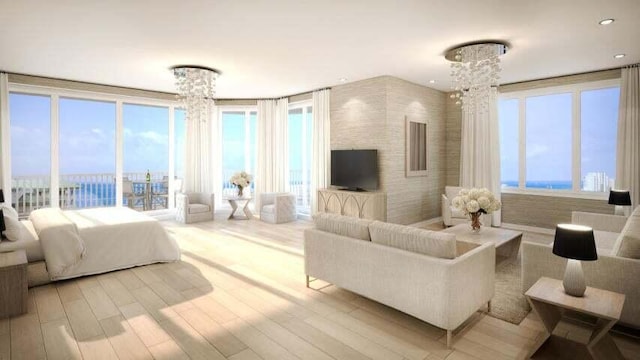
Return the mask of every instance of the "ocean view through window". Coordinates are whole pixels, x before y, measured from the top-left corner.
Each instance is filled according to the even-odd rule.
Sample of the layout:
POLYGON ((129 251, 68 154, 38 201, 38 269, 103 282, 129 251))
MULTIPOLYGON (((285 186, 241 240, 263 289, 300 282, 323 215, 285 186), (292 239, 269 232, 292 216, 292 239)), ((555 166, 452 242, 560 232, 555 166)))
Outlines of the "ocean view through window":
POLYGON ((544 190, 575 192, 605 193, 615 186, 615 162, 619 92, 619 79, 578 84, 553 88, 538 89, 502 94, 498 103, 501 155, 501 184, 503 189, 544 190))

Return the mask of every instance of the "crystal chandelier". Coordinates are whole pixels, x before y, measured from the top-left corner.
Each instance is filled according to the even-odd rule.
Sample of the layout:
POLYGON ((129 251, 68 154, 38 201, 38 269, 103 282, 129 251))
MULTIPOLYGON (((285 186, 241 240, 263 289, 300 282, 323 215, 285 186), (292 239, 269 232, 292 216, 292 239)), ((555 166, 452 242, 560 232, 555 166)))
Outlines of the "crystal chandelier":
POLYGON ((211 68, 201 66, 187 65, 179 65, 171 68, 176 79, 177 98, 185 109, 186 117, 186 121, 198 121, 207 122, 210 116, 214 102, 216 80, 219 74, 219 72, 211 68))
POLYGON ((505 54, 508 48, 506 44, 495 42, 483 42, 463 45, 454 48, 448 51, 445 55, 446 59, 452 61, 451 66, 452 88, 457 92, 450 97, 457 99, 456 104, 461 105, 463 110, 472 113, 482 113, 488 110, 490 96, 496 95, 500 70, 500 60, 499 56, 505 54))

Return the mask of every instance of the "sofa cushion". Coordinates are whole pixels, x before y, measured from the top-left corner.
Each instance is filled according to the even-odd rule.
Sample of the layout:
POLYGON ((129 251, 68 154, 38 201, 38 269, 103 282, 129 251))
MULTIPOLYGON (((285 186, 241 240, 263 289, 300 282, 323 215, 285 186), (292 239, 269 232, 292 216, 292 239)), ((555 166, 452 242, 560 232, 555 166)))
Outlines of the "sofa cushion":
POLYGON ((189 204, 188 210, 189 214, 192 214, 205 213, 210 211, 210 207, 208 205, 202 204, 189 204))
POLYGON ((375 221, 369 225, 369 231, 371 235, 371 241, 377 243, 384 245, 398 248, 409 251, 446 259, 452 259, 456 257, 456 239, 455 234, 451 234, 412 227, 375 221))
POLYGON ((318 230, 329 232, 362 240, 370 241, 371 239, 369 232, 369 226, 372 222, 372 220, 362 219, 334 214, 326 213, 319 213, 314 216, 315 225, 318 230))
POLYGON ((637 208, 630 216, 627 221, 614 246, 612 253, 620 257, 640 259, 640 207, 637 208))

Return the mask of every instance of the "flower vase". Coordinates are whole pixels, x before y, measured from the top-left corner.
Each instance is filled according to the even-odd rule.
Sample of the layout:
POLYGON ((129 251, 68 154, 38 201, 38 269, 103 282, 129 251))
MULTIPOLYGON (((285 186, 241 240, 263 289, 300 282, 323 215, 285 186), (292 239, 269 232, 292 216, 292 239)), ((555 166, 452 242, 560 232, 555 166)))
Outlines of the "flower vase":
POLYGON ((243 196, 243 187, 238 185, 237 188, 238 188, 238 192, 237 194, 239 198, 242 198, 243 196))
POLYGON ((471 219, 471 225, 472 231, 476 233, 480 232, 481 227, 480 216, 483 214, 480 212, 474 212, 476 213, 471 213, 469 214, 471 219))

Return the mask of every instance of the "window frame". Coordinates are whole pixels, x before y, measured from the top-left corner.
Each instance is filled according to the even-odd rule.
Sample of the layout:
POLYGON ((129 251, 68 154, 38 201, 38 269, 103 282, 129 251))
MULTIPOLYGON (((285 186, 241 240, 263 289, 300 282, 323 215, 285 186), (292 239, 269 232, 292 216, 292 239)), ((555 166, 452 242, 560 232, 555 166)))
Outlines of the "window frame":
POLYGON ((581 92, 587 91, 620 87, 621 78, 612 79, 531 89, 503 93, 499 94, 498 101, 509 100, 518 100, 518 135, 519 139, 518 174, 518 187, 501 187, 501 193, 561 197, 565 197, 602 200, 608 198, 608 192, 582 191, 581 185, 581 92), (558 190, 526 188, 526 98, 530 97, 554 95, 555 94, 570 93, 572 98, 571 142, 572 146, 571 160, 572 190, 558 190))
POLYGON ((214 134, 217 134, 217 143, 219 147, 219 158, 216 162, 219 166, 220 181, 217 192, 224 195, 219 197, 222 205, 222 199, 225 195, 224 186, 224 182, 229 179, 224 179, 224 173, 223 160, 224 154, 223 141, 224 137, 223 124, 223 113, 228 112, 244 112, 244 120, 245 141, 244 146, 245 158, 245 162, 244 166, 246 171, 252 175, 254 180, 253 183, 255 187, 256 173, 250 172, 253 167, 257 173, 257 161, 258 163, 257 151, 258 123, 256 122, 256 145, 252 155, 251 151, 251 127, 251 113, 256 113, 256 120, 258 110, 257 105, 222 105, 217 107, 217 114, 216 129, 214 129, 214 134), (252 163, 252 156, 255 160, 255 164, 252 163))
MULTIPOLYGON (((302 123, 303 133, 307 131, 306 122, 309 116, 313 119, 313 103, 312 99, 304 99, 306 100, 297 101, 289 104, 287 112, 287 123, 289 120, 289 115, 292 110, 301 110, 303 119, 302 123), (307 111, 310 107, 311 112, 307 111)), ((307 171, 310 171, 312 164, 310 163, 306 163, 304 159, 308 156, 314 156, 311 154, 306 154, 305 150, 308 144, 308 141, 313 141, 303 136, 301 144, 303 155, 302 157, 303 161, 302 171, 303 183, 306 177, 307 171)), ((312 212, 311 205, 311 198, 307 199, 309 207, 309 213, 297 211, 299 216, 310 216, 312 212)), ((307 180, 310 187, 311 183, 311 179, 310 176, 307 180)), ((291 168, 289 172, 288 176, 290 176, 291 168)), ((288 157, 287 162, 291 161, 288 157)), ((313 131, 313 123, 312 127, 311 131, 313 131)))

